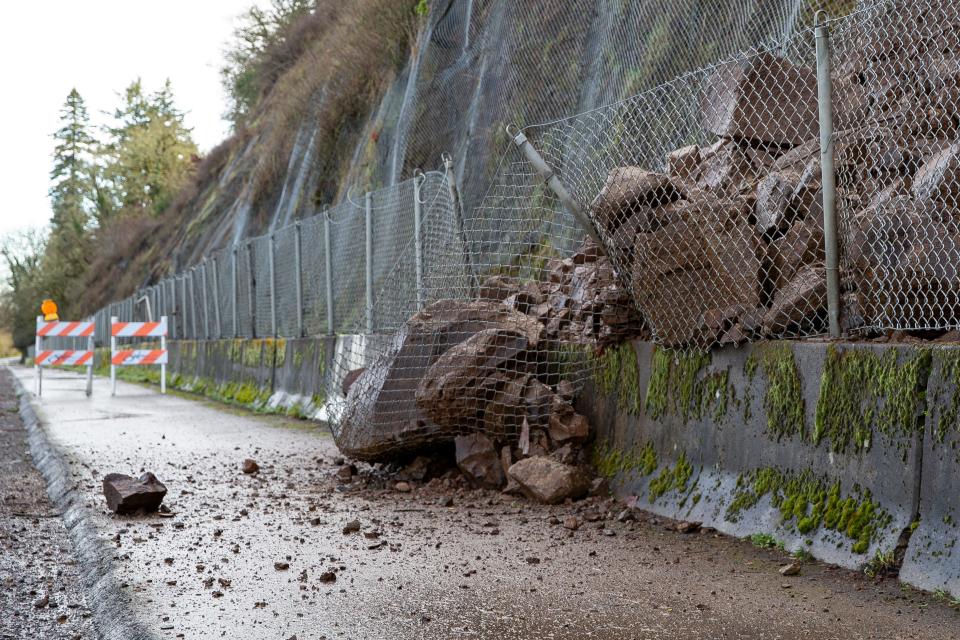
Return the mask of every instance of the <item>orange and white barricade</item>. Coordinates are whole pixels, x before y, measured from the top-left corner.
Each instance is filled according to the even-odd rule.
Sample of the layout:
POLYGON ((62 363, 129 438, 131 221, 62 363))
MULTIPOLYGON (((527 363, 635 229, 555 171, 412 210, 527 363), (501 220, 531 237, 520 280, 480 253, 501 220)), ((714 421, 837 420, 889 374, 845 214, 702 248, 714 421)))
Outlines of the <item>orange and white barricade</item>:
POLYGON ((112 395, 116 395, 116 366, 159 365, 161 369, 161 393, 165 393, 166 387, 166 367, 168 360, 168 352, 166 347, 167 327, 167 316, 162 316, 159 321, 143 322, 119 322, 116 316, 111 318, 111 368, 110 368, 112 395), (117 349, 117 338, 160 338, 159 349, 117 349))
POLYGON ((71 365, 87 367, 87 380, 86 395, 90 396, 92 392, 94 353, 94 339, 95 323, 91 321, 45 321, 42 316, 37 316, 34 359, 35 371, 35 394, 41 396, 43 366, 64 366, 71 365), (85 343, 86 349, 44 349, 44 340, 48 338, 71 338, 85 343))

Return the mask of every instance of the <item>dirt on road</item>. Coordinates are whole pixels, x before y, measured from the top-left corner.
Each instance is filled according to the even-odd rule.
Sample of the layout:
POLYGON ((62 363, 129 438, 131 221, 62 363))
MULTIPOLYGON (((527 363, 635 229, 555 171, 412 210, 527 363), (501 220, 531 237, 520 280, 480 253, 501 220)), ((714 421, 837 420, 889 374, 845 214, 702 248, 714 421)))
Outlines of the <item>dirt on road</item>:
MULTIPOLYGON (((93 399, 87 401, 67 373, 52 376, 40 407, 45 431, 70 464, 79 498, 95 526, 133 613, 160 638, 304 639, 333 638, 633 639, 720 638, 796 639, 907 638, 960 638, 960 614, 942 601, 883 579, 805 561, 798 576, 782 576, 779 569, 792 560, 777 549, 767 550, 704 529, 681 534, 674 523, 632 510, 609 497, 544 507, 500 492, 471 489, 454 469, 426 482, 363 466, 348 482, 326 430, 308 423, 241 413, 124 384, 114 399, 98 379, 93 399), (107 510, 99 480, 109 471, 136 475, 152 470, 169 488, 165 503, 173 513, 118 517, 107 510), (247 457, 257 461, 256 473, 242 472, 247 457)), ((16 371, 29 389, 30 371, 16 371)))
POLYGON ((44 480, 34 466, 29 451, 26 433, 18 412, 19 401, 15 394, 10 373, 0 367, 0 636, 1 640, 96 638, 66 528, 47 496, 44 480))

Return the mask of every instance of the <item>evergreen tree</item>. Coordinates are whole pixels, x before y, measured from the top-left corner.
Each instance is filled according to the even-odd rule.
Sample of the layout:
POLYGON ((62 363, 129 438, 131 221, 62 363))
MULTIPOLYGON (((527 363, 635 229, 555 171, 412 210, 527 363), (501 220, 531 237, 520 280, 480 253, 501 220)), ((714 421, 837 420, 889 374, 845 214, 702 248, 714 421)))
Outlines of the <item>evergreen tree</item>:
POLYGON ((88 219, 87 209, 90 195, 91 164, 94 141, 89 131, 89 116, 82 98, 74 87, 68 95, 60 114, 61 126, 53 135, 56 142, 53 156, 54 162, 50 177, 53 184, 50 189, 54 231, 61 227, 82 228, 86 226, 88 219))
POLYGON ((56 142, 50 176, 52 183, 50 191, 52 214, 48 248, 42 264, 45 284, 51 295, 63 302, 68 286, 86 272, 90 248, 90 211, 92 200, 92 155, 95 142, 89 131, 89 116, 83 100, 74 88, 68 95, 60 116, 61 126, 53 135, 56 142))
POLYGON ((176 107, 171 83, 168 79, 160 90, 148 96, 143 93, 141 82, 137 80, 128 87, 123 95, 123 103, 114 113, 115 124, 107 129, 111 141, 102 150, 102 170, 95 180, 94 192, 98 202, 98 208, 155 214, 162 212, 182 185, 192 166, 191 160, 198 153, 189 130, 184 121, 185 114, 176 107))

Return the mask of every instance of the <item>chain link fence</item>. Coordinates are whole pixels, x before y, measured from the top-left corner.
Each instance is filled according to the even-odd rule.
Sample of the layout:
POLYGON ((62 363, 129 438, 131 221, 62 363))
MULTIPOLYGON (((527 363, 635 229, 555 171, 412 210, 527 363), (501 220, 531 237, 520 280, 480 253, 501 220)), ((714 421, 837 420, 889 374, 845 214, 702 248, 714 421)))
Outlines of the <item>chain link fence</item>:
MULTIPOLYGON (((429 172, 387 188, 364 195, 359 203, 353 200, 216 253, 195 266, 95 312, 97 344, 108 344, 110 317, 128 321, 169 316, 171 338, 200 339, 283 337, 351 333, 381 333, 395 329, 406 317, 401 307, 384 299, 373 308, 370 304, 405 261, 410 261, 414 251, 416 220, 426 206, 442 196, 451 203, 452 192, 445 172, 429 172)), ((447 238, 428 229, 420 232, 421 280, 430 269, 442 270, 436 258, 445 248, 434 246, 447 238)), ((416 287, 413 280, 395 286, 416 287)), ((460 219, 447 211, 446 218, 460 219)), ((400 299, 406 295, 395 289, 400 299)))

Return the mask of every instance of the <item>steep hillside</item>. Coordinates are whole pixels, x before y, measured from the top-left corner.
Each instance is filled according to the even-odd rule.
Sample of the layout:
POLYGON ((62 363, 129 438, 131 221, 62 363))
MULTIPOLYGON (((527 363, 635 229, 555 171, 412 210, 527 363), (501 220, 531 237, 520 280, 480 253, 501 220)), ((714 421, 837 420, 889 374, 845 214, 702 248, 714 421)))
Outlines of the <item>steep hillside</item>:
POLYGON ((626 2, 619 0, 436 0, 426 3, 409 0, 321 0, 313 13, 301 18, 271 57, 273 75, 246 124, 199 163, 194 179, 156 222, 119 222, 99 231, 102 250, 90 273, 89 311, 201 259, 207 253, 315 213, 320 207, 410 177, 416 168, 437 168, 442 153, 451 153, 467 216, 483 196, 508 142, 504 126, 534 124, 603 105, 659 84, 687 71, 790 32, 811 19, 814 3, 803 0, 760 0, 719 3, 702 0, 626 2))

